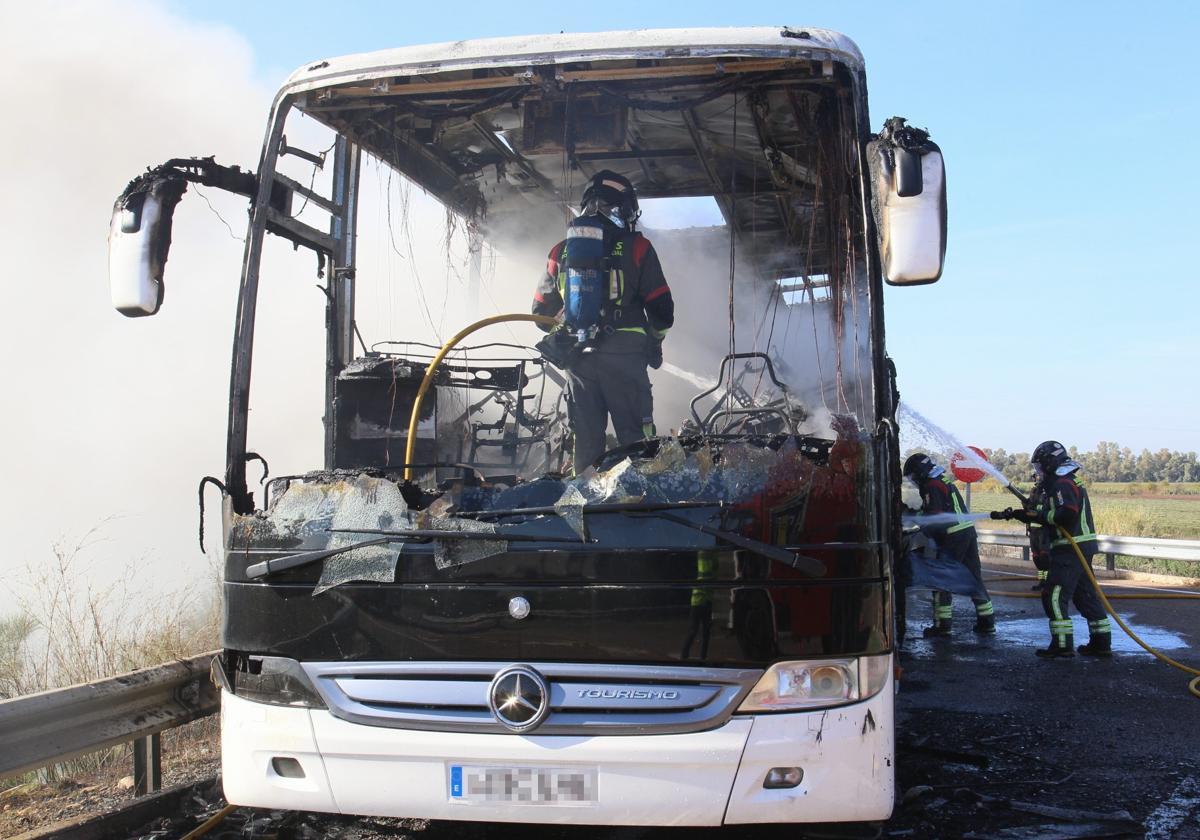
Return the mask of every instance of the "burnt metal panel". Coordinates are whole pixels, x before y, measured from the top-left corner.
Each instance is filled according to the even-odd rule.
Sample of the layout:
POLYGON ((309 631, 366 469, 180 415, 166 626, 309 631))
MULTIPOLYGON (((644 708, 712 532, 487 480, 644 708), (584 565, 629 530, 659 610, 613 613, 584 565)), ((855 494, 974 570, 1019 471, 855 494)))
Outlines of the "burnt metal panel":
MULTIPOLYGON (((334 435, 330 469, 344 469, 403 464, 412 405, 426 370, 426 365, 392 357, 377 357, 358 360, 338 373, 333 382, 332 430, 334 435)), ((435 439, 419 438, 415 456, 418 462, 435 461, 435 439)), ((436 420, 437 399, 425 399, 420 420, 436 420)))

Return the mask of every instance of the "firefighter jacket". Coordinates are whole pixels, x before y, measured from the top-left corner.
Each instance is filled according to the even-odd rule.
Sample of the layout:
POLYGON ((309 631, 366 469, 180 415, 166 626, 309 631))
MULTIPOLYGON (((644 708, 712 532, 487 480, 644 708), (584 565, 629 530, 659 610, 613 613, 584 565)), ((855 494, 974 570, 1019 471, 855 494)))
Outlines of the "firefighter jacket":
POLYGON ((1047 500, 1037 509, 1048 524, 1050 551, 1052 555, 1073 554, 1069 540, 1063 537, 1057 526, 1061 526, 1074 538, 1085 558, 1089 559, 1097 553, 1097 539, 1089 496, 1076 472, 1065 476, 1048 476, 1041 482, 1047 500))
POLYGON ((948 524, 923 527, 927 535, 940 544, 945 543, 945 538, 974 529, 973 521, 965 518, 966 510, 965 502, 949 475, 944 474, 936 478, 929 478, 920 485, 922 504, 921 513, 926 514, 954 513, 960 517, 959 522, 948 524))
MULTIPOLYGON (((624 332, 646 335, 660 341, 673 324, 674 308, 672 296, 656 252, 648 239, 639 232, 623 233, 614 239, 609 262, 608 291, 600 322, 602 334, 624 332)), ((555 316, 563 310, 566 272, 561 260, 565 241, 554 246, 549 253, 546 268, 535 291, 532 309, 533 314, 555 316)))

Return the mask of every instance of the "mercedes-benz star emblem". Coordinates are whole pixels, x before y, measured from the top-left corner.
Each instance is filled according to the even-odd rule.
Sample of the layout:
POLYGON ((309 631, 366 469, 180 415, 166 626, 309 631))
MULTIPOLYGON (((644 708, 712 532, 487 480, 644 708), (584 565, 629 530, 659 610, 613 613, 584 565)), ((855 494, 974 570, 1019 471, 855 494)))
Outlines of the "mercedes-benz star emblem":
POLYGON ((528 600, 521 596, 515 596, 509 600, 508 609, 511 617, 517 620, 522 620, 529 616, 531 610, 531 606, 528 600))
POLYGON ((512 732, 526 732, 538 726, 548 714, 550 691, 545 679, 533 668, 523 665, 516 665, 504 669, 495 676, 488 690, 488 705, 496 720, 512 732))

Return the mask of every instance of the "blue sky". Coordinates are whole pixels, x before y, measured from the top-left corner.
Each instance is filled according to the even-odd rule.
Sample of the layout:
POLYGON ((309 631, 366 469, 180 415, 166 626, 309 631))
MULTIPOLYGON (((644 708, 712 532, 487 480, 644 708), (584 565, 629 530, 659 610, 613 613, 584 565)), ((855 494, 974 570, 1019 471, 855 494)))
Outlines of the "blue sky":
POLYGON ((1195 324, 1200 300, 1191 251, 1200 181, 1191 144, 1200 136, 1200 112, 1193 64, 1200 13, 1192 3, 1155 3, 1132 15, 1127 4, 1084 2, 982 4, 809 2, 803 4, 694 2, 684 5, 621 2, 485 4, 261 2, 176 0, 167 6, 188 20, 229 26, 251 44, 257 75, 274 86, 298 65, 315 58, 409 44, 535 32, 714 25, 787 24, 833 28, 853 37, 866 56, 873 125, 896 113, 929 128, 947 156, 951 241, 945 276, 935 286, 887 291, 888 346, 899 367, 901 393, 915 408, 970 444, 1026 451, 1047 437, 1086 448, 1108 439, 1136 448, 1200 450, 1196 377, 1200 353, 1195 324))

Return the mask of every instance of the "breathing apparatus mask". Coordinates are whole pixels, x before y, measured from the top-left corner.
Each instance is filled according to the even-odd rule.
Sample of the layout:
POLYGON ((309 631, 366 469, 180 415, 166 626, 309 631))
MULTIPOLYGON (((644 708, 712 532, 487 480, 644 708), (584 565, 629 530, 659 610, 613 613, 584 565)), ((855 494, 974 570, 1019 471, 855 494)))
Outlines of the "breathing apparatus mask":
POLYGON ((596 215, 606 219, 622 230, 632 231, 640 213, 637 197, 632 183, 625 177, 609 170, 602 170, 594 175, 582 194, 580 206, 581 215, 586 216, 596 215))
POLYGON ((623 229, 627 229, 627 225, 621 215, 620 208, 600 201, 593 201, 583 208, 582 216, 598 216, 607 220, 619 228, 623 229))
POLYGON ((919 485, 924 481, 937 478, 945 473, 944 467, 938 465, 927 455, 923 453, 916 453, 908 458, 902 468, 902 474, 919 485))

